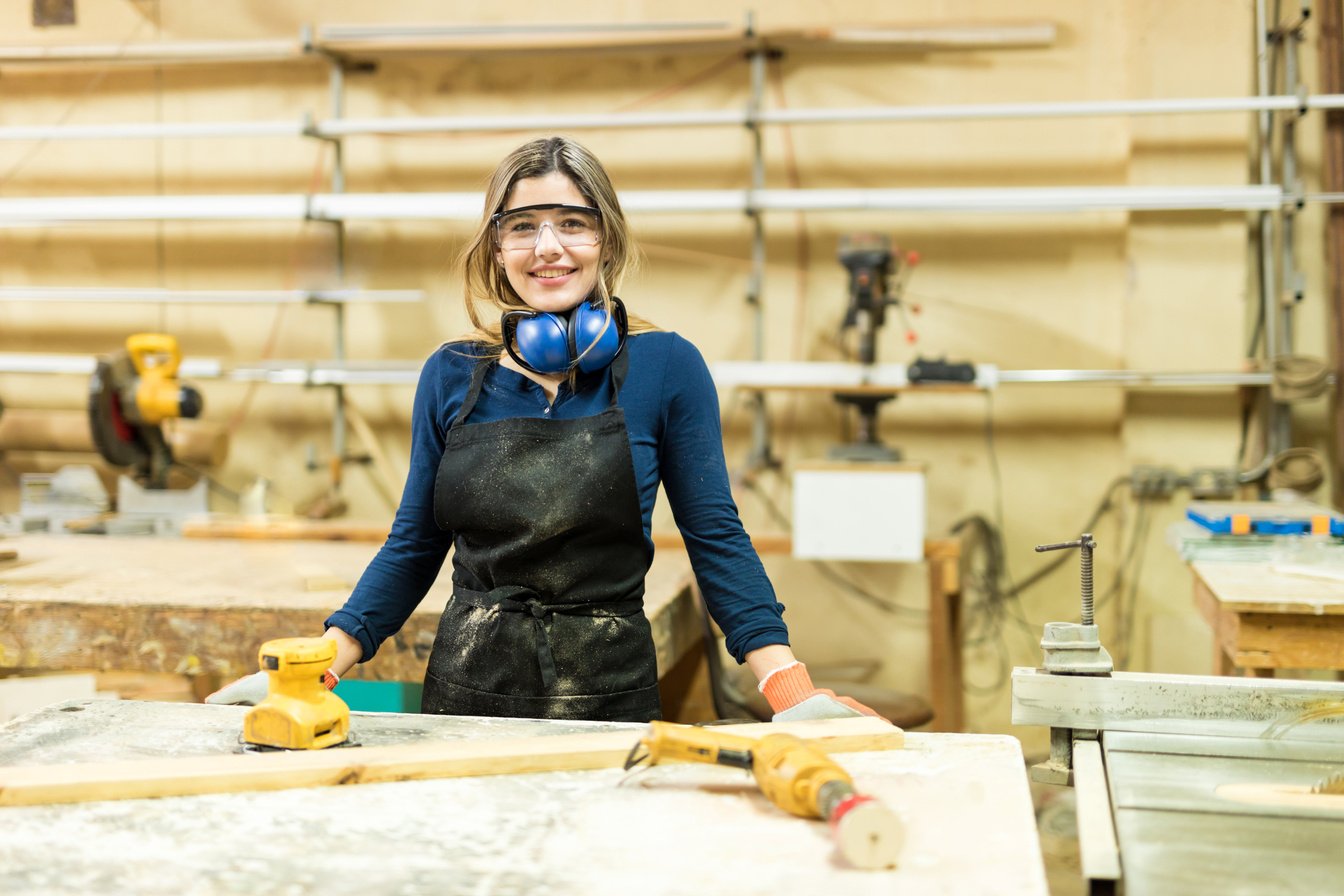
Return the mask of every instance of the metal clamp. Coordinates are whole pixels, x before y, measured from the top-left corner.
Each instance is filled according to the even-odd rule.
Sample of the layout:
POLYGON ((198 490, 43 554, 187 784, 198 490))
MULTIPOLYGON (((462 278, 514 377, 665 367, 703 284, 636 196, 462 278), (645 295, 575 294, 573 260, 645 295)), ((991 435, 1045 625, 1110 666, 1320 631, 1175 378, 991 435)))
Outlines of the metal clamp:
POLYGON ((1047 672, 1066 674, 1095 675, 1106 675, 1113 671, 1114 665, 1109 653, 1102 647, 1094 620, 1093 552, 1097 545, 1090 533, 1083 533, 1077 541, 1035 546, 1037 552, 1077 548, 1081 549, 1081 623, 1063 622, 1047 622, 1040 645, 1044 651, 1044 667, 1047 672))

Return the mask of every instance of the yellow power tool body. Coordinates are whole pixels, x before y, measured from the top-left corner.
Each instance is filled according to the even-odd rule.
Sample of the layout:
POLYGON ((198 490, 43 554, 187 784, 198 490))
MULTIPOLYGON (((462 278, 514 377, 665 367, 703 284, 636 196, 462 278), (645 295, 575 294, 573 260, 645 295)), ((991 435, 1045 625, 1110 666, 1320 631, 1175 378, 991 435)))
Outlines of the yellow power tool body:
POLYGON ((134 468, 137 478, 152 488, 166 488, 168 470, 174 461, 161 426, 165 421, 178 418, 193 418, 200 415, 204 403, 198 390, 177 381, 182 356, 176 338, 160 333, 141 333, 129 336, 122 351, 98 359, 90 382, 88 408, 92 437, 99 454, 112 465, 134 468))
POLYGON ((822 751, 793 735, 781 733, 750 739, 715 729, 654 721, 627 761, 626 768, 642 762, 681 761, 726 765, 750 770, 764 795, 780 809, 800 817, 829 821, 841 853, 856 867, 874 869, 894 866, 904 840, 904 825, 891 810, 871 797, 858 794, 848 773, 822 751), (635 757, 641 747, 647 755, 635 757))
POLYGON ((258 652, 259 666, 268 675, 269 695, 249 711, 244 720, 243 740, 248 744, 275 749, 320 749, 344 743, 349 736, 349 710, 346 703, 328 689, 322 678, 336 657, 336 642, 320 638, 291 638, 267 641, 258 652))

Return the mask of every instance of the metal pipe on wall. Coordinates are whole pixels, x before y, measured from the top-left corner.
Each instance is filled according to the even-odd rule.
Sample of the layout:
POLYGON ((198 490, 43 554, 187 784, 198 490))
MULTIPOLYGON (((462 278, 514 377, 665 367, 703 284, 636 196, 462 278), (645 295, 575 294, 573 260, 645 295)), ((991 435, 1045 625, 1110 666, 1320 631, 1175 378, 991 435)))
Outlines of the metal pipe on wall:
MULTIPOLYGON (((1337 385, 1344 382, 1344 205, 1333 205, 1327 210, 1324 231, 1324 248, 1326 275, 1325 300, 1330 338, 1329 343, 1336 386, 1330 396, 1331 438, 1331 475, 1332 503, 1335 508, 1344 508, 1344 390, 1337 385)), ((1344 90, 1344 3, 1326 2, 1320 6, 1318 30, 1319 76, 1321 89, 1332 92, 1344 90)), ((1321 189, 1326 195, 1344 193, 1344 111, 1336 109, 1326 112, 1323 139, 1321 189)))
POLYGON ((912 123, 963 120, 1008 120, 1157 115, 1175 115, 1344 109, 1344 94, 1330 93, 1307 96, 1279 95, 1261 97, 1183 98, 1102 101, 850 107, 844 108, 713 110, 686 112, 531 114, 487 116, 435 116, 348 118, 334 117, 319 121, 126 122, 122 123, 0 126, 0 141, 263 137, 291 137, 308 136, 333 139, 342 137, 501 132, 643 128, 741 127, 764 125, 912 123))

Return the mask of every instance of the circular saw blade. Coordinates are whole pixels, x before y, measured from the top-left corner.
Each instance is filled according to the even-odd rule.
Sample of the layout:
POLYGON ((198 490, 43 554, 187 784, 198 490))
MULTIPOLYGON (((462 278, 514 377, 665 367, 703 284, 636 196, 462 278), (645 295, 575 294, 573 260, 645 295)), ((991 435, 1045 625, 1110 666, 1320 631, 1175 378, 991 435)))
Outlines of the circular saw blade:
POLYGON ((123 410, 118 386, 125 373, 118 371, 116 362, 105 358, 98 358, 90 383, 88 405, 89 419, 93 441, 100 455, 111 464, 119 466, 143 466, 149 462, 150 451, 139 432, 139 428, 130 423, 123 410))

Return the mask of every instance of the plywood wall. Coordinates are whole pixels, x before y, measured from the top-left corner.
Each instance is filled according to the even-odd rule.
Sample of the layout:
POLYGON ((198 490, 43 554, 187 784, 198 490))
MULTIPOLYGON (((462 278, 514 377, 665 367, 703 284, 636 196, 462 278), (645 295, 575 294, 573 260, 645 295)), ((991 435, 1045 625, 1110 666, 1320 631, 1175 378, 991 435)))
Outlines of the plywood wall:
MULTIPOLYGON (((1254 281, 1243 214, 1024 215, 770 214, 763 320, 767 359, 839 359, 834 337, 846 303, 846 278, 834 255, 841 233, 878 229, 924 257, 908 293, 921 305, 913 347, 896 324, 882 332, 880 359, 906 362, 919 353, 1022 368, 1236 369, 1244 354, 1254 281)), ((1053 21, 1058 33, 1052 47, 895 53, 793 53, 771 64, 767 106, 808 107, 1245 95, 1253 89, 1253 5, 1225 0, 1131 0, 908 3, 783 0, 755 6, 761 26, 1053 21)), ((883 408, 883 437, 928 466, 930 534, 940 535, 969 514, 986 515, 1003 525, 1011 574, 1020 580, 1038 564, 1031 545, 1074 537, 1113 481, 1136 464, 1227 465, 1235 460, 1239 430, 1237 397, 1230 392, 1126 393, 1112 387, 1005 387, 991 396, 907 396, 883 408)), ((767 131, 768 185, 811 188, 1247 184, 1249 115, 804 127, 767 131)), ((349 75, 347 114, 361 116, 742 109, 748 98, 748 66, 734 54, 633 54, 385 59, 374 73, 349 75)), ((277 288, 335 284, 331 229, 318 224, 155 224, 0 230, 0 284, 277 288)), ((4 41, 108 43, 294 36, 303 23, 745 22, 753 6, 735 1, 515 3, 230 2, 80 2, 77 27, 32 29, 26 3, 0 8, 4 41)), ((224 139, 0 144, 0 196, 297 192, 326 189, 333 155, 318 141, 224 139)), ((319 63, 124 70, 96 67, 0 78, 0 125, 66 122, 285 119, 328 113, 327 72, 319 63)), ((0 351, 104 352, 138 329, 175 332, 187 353, 231 362, 331 357, 332 313, 320 308, 121 307, 0 303, 0 351)), ((755 321, 746 303, 750 226, 736 215, 637 217, 646 262, 624 295, 637 312, 694 340, 711 361, 752 357, 755 321)), ((788 607, 798 653, 813 663, 876 656, 880 682, 925 692, 924 573, 920 566, 842 565, 841 576, 914 612, 887 614, 848 594, 814 565, 772 556, 766 562, 788 607)), ((346 284, 427 290, 423 305, 349 309, 349 357, 418 361, 466 325, 453 260, 466 229, 449 224, 383 223, 350 226, 346 284)), ((319 459, 330 449, 331 395, 319 389, 204 383, 208 417, 233 430, 233 454, 216 476, 235 491, 261 476, 273 482, 275 510, 303 507, 327 488, 326 470, 307 468, 308 445, 319 459)), ((1098 526, 1100 576, 1108 583, 1131 533, 1141 535, 1142 574, 1119 590, 1132 610, 1126 654, 1132 668, 1207 672, 1211 641, 1191 606, 1189 575, 1162 539, 1185 497, 1138 507, 1120 490, 1119 509, 1098 526)), ((750 181, 750 134, 724 129, 575 132, 605 160, 621 190, 742 187, 750 181)), ((498 158, 532 133, 355 139, 346 146, 349 191, 477 190, 498 158)), ((1040 623, 1077 612, 1073 563, 991 618, 975 594, 968 622, 982 640, 967 651, 972 727, 1007 730, 1006 664, 1034 664, 1040 623)), ((775 395, 768 399, 783 467, 738 496, 749 530, 777 531, 770 505, 788 508, 790 464, 821 456, 842 435, 843 416, 829 398, 775 395)), ((356 387, 349 392, 401 476, 405 469, 411 387, 356 387)), ((77 378, 1 375, 0 400, 13 407, 81 407, 85 384, 77 378)), ((1299 256, 1313 287, 1299 317, 1302 349, 1323 354, 1318 217, 1307 215, 1299 256)), ((356 468, 343 483, 353 517, 388 517, 391 486, 356 468)), ((723 394, 729 462, 738 467, 750 449, 750 413, 742 396, 723 394)), ((14 471, 50 468, 68 458, 11 454, 0 480, 0 509, 14 509, 14 471)), ((1314 177, 1317 134, 1309 121, 1302 137, 1307 179, 1314 177)), ((1319 438, 1321 409, 1306 409, 1302 437, 1319 438)), ((1117 598, 1104 604, 1100 621, 1115 632, 1117 598)))

